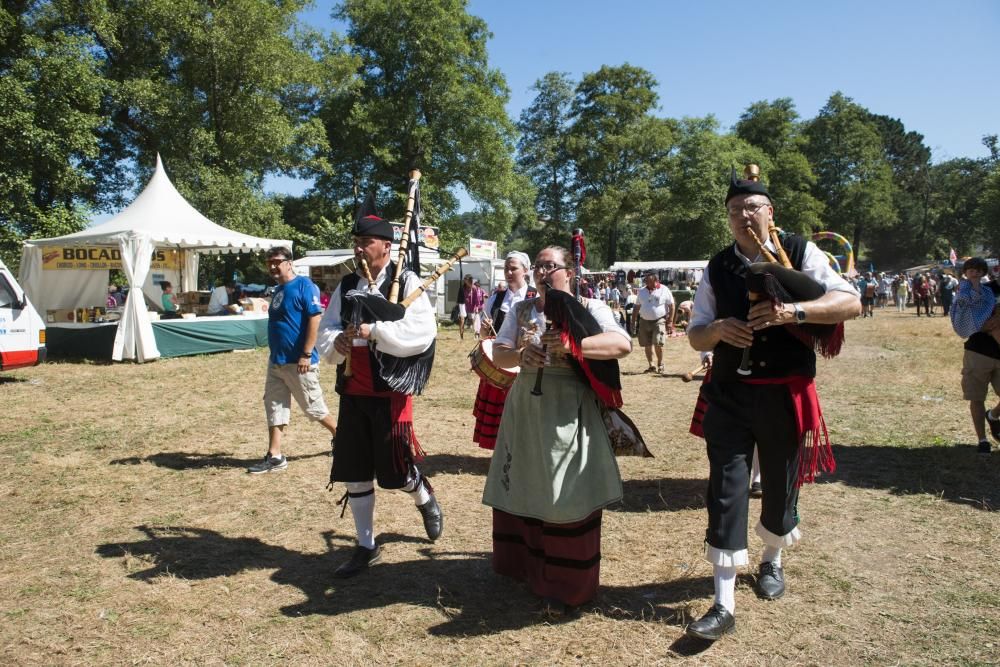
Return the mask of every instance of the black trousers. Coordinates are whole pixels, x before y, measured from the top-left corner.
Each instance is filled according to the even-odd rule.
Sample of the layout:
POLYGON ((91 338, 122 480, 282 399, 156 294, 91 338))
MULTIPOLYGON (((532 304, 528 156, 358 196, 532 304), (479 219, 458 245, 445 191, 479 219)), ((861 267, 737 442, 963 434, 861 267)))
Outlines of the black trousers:
POLYGON ((395 437, 390 398, 342 395, 340 399, 337 428, 337 434, 330 479, 337 482, 371 482, 374 478, 382 489, 401 489, 416 472, 408 442, 403 442, 410 434, 397 431, 395 437))
POLYGON ((758 448, 763 496, 760 520, 764 528, 779 537, 789 534, 798 524, 797 508, 798 490, 795 485, 799 462, 799 445, 794 411, 787 387, 780 385, 753 385, 740 382, 712 382, 704 388, 708 404, 703 423, 710 468, 707 504, 709 519, 705 542, 718 549, 738 551, 747 548, 749 492, 749 478, 754 446, 758 448))

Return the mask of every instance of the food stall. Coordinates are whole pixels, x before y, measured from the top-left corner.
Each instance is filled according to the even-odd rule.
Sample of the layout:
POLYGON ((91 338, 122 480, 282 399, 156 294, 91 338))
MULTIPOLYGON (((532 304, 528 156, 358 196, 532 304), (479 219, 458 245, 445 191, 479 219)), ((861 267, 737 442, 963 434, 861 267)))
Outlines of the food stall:
POLYGON ((266 311, 249 309, 242 315, 157 321, 163 279, 179 287, 178 294, 195 294, 200 254, 247 252, 259 252, 276 245, 292 248, 289 240, 259 238, 229 230, 207 219, 178 194, 158 158, 153 176, 138 197, 110 221, 61 237, 28 240, 23 246, 19 279, 30 299, 47 320, 50 356, 80 356, 142 362, 162 357, 248 348, 266 344, 266 311), (128 280, 128 298, 120 309, 105 310, 110 270, 121 270, 128 280))

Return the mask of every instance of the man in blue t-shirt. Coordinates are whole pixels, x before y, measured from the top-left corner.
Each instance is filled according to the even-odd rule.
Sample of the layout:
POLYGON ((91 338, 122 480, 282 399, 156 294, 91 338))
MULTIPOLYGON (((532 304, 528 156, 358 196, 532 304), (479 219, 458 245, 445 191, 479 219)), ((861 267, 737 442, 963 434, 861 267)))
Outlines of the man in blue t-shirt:
POLYGON ((265 383, 264 403, 269 433, 269 448, 262 462, 249 467, 248 471, 254 475, 287 468, 287 458, 281 453, 281 440, 284 428, 290 421, 291 397, 295 398, 301 409, 312 419, 321 423, 335 438, 336 432, 336 421, 327 409, 319 380, 319 358, 315 347, 320 319, 323 312, 318 287, 308 278, 294 274, 291 251, 284 247, 273 247, 266 254, 269 274, 279 283, 273 293, 268 313, 268 341, 270 352, 265 383))

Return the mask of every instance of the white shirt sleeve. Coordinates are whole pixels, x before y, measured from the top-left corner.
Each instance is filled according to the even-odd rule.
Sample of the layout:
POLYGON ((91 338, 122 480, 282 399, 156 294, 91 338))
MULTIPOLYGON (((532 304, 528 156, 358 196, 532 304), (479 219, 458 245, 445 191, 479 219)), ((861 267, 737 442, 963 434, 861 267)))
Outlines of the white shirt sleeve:
MULTIPOLYGON (((382 321, 371 324, 371 337, 377 350, 398 357, 407 357, 422 353, 430 347, 436 337, 437 325, 434 312, 425 291, 416 301, 407 308, 402 319, 393 322, 382 321)), ((421 280, 413 272, 407 272, 403 294, 407 295, 420 288, 421 280)))
POLYGON ((587 305, 588 311, 594 316, 604 333, 613 332, 619 334, 629 342, 630 350, 632 344, 630 336, 619 323, 611 309, 604 303, 595 299, 589 299, 587 305))
POLYGON ((689 327, 700 326, 709 324, 716 319, 716 310, 717 306, 713 288, 710 283, 708 270, 705 270, 695 293, 692 313, 689 323, 689 327))
POLYGON ((802 263, 802 272, 821 283, 827 291, 842 291, 850 293, 856 296, 860 296, 858 290, 833 270, 825 253, 811 241, 807 243, 802 263))

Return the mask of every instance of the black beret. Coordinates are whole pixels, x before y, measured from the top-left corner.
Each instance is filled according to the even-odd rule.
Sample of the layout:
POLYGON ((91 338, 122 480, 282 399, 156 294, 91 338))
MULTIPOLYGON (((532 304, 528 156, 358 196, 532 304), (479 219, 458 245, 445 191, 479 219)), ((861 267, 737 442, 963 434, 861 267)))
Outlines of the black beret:
POLYGON ((725 201, 726 203, 735 196, 756 194, 766 196, 770 200, 771 198, 764 183, 755 179, 737 179, 735 167, 731 172, 731 180, 725 201))
POLYGON ((394 232, 393 227, 388 221, 373 215, 369 215, 359 218, 356 222, 351 232, 353 236, 360 237, 364 236, 394 241, 394 232))

